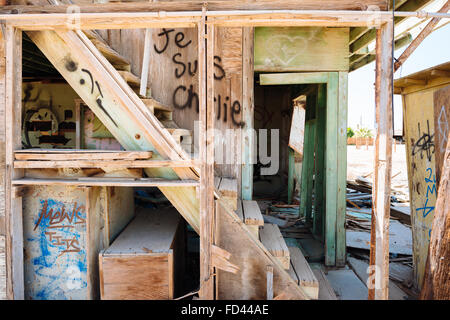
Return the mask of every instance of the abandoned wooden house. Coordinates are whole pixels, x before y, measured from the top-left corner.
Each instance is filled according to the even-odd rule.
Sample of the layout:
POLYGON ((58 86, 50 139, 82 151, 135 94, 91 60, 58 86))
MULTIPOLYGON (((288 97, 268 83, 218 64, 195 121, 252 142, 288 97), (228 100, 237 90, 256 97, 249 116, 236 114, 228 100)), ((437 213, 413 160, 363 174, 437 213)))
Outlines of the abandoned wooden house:
POLYGON ((447 19, 446 10, 440 13, 420 12, 430 0, 337 0, 185 1, 93 3, 89 0, 58 1, 54 0, 11 1, 0 9, 0 68, 1 170, 5 208, 0 213, 0 234, 5 251, 5 293, 7 299, 174 299, 198 293, 199 299, 326 299, 328 287, 321 281, 323 274, 310 266, 301 249, 285 241, 276 222, 268 222, 255 198, 276 197, 287 188, 288 204, 297 198, 299 203, 298 217, 304 218, 304 232, 311 234, 323 250, 318 260, 328 267, 343 267, 346 263, 345 217, 346 213, 348 73, 376 60, 376 152, 373 193, 371 264, 377 267, 371 298, 387 299, 388 286, 389 242, 388 238, 392 139, 393 48, 408 45, 412 39, 409 33, 393 34, 394 25, 409 17, 447 19))

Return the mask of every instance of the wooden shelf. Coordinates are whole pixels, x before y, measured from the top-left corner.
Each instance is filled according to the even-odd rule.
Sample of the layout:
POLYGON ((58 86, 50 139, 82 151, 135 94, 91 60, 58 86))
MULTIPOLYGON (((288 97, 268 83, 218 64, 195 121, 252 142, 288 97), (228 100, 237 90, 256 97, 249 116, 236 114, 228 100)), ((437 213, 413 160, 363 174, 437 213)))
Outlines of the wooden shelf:
POLYGON ((166 167, 168 168, 195 167, 199 165, 196 161, 184 160, 177 161, 169 160, 72 160, 56 160, 54 161, 50 160, 46 161, 34 160, 18 160, 14 161, 14 169, 20 168, 25 169, 31 169, 62 168, 137 168, 159 168, 166 167))
POLYGON ((186 187, 199 186, 199 182, 195 180, 172 180, 153 178, 138 178, 134 179, 126 178, 89 178, 67 179, 47 179, 25 178, 12 180, 12 185, 60 185, 83 186, 113 186, 134 187, 132 186, 141 187, 186 187))

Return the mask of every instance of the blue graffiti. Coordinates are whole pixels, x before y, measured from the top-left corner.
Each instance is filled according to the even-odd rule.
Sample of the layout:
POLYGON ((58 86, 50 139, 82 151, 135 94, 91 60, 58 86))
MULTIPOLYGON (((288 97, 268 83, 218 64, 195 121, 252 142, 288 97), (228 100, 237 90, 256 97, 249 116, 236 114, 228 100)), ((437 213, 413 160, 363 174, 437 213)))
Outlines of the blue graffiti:
POLYGON ((427 185, 427 189, 425 202, 424 206, 416 209, 416 213, 418 211, 422 211, 422 214, 424 218, 428 216, 431 212, 433 212, 435 207, 433 206, 428 206, 429 198, 430 195, 436 195, 436 178, 431 168, 427 168, 425 171, 429 173, 428 177, 425 177, 425 182, 427 185))
POLYGON ((85 233, 86 225, 86 214, 84 206, 79 206, 75 202, 70 210, 66 210, 67 204, 53 199, 46 199, 40 200, 41 206, 40 212, 34 220, 34 227, 32 236, 27 239, 30 243, 36 243, 37 252, 33 252, 34 257, 30 259, 33 268, 34 278, 40 278, 41 285, 37 286, 32 298, 37 299, 71 299, 70 291, 75 290, 87 287, 86 275, 87 271, 87 265, 83 234, 85 233))

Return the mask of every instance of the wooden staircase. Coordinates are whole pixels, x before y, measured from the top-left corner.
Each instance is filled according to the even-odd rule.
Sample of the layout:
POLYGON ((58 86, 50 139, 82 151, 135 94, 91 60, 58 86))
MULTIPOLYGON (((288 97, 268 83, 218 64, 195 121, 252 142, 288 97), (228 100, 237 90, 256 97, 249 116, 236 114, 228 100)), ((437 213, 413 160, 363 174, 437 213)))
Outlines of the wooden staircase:
MULTIPOLYGON (((153 159, 190 160, 189 153, 192 149, 192 136, 190 131, 178 127, 172 118, 172 109, 159 103, 150 97, 137 96, 139 78, 130 73, 130 63, 111 48, 94 32, 68 31, 33 31, 27 33, 30 38, 40 49, 77 93, 126 150, 153 151, 153 159)), ((270 267, 273 273, 273 297, 281 299, 317 299, 315 288, 317 281, 309 277, 312 273, 299 250, 289 251, 277 226, 265 224, 256 201, 238 201, 236 179, 221 178, 216 185, 216 192, 220 196, 216 202, 217 232, 216 246, 228 253, 227 257, 232 268, 230 272, 216 265, 218 283, 225 281, 228 285, 219 285, 217 297, 221 299, 265 299, 270 296, 261 287, 266 285, 266 268, 270 267), (251 265, 251 274, 246 269, 251 265), (246 263, 248 256, 252 262, 246 263), (224 235, 232 233, 231 238, 224 235)), ((199 233, 199 200, 195 186, 157 186, 194 229, 199 233)), ((160 168, 145 168, 146 176, 151 177, 178 180, 198 180, 199 172, 197 168, 190 167, 162 167, 160 168)))

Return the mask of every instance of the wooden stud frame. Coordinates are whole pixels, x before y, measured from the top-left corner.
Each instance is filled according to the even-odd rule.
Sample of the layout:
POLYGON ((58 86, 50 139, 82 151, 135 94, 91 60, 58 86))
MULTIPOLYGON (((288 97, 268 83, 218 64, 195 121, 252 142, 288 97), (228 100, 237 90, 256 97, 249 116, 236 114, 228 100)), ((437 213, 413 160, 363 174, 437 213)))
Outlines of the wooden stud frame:
MULTIPOLYGON (((382 43, 387 48, 391 42, 388 35, 392 24, 392 12, 303 10, 265 10, 255 11, 245 10, 206 12, 189 12, 97 13, 81 13, 77 16, 79 24, 66 23, 74 18, 69 14, 30 14, 0 15, 0 20, 6 24, 6 124, 6 212, 7 294, 9 299, 24 299, 22 213, 22 197, 15 196, 12 180, 23 177, 23 170, 13 168, 13 151, 21 147, 20 135, 21 103, 21 31, 28 30, 122 29, 132 25, 136 28, 179 27, 194 27, 207 24, 204 17, 208 17, 207 25, 210 42, 214 43, 214 26, 244 26, 248 27, 263 26, 343 26, 383 27, 377 40, 378 48, 382 43)), ((346 215, 336 214, 342 207, 342 198, 345 206, 345 189, 337 186, 344 181, 345 173, 340 164, 331 154, 337 155, 342 141, 334 134, 343 128, 345 114, 337 113, 337 118, 330 119, 329 114, 338 107, 337 97, 346 100, 342 95, 345 91, 338 83, 346 77, 345 73, 317 73, 313 74, 302 74, 300 79, 293 73, 291 83, 299 83, 299 79, 306 83, 327 83, 327 106, 326 171, 325 175, 327 194, 336 194, 336 198, 326 197, 327 210, 325 229, 331 231, 326 237, 326 265, 342 264, 345 259, 345 234, 342 226, 346 215), (343 175, 336 177, 336 171, 343 175), (334 138, 327 132, 333 132, 334 138)), ((214 211, 213 184, 213 167, 206 164, 214 159, 212 145, 206 145, 206 161, 202 163, 204 176, 200 183, 200 189, 209 191, 202 196, 203 205, 201 212, 203 218, 200 235, 203 254, 201 259, 202 271, 202 283, 206 283, 201 293, 202 298, 212 299, 213 293, 212 267, 210 261, 214 211)), ((202 84, 209 83, 208 94, 206 88, 200 89, 200 104, 203 108, 207 127, 212 128, 208 119, 213 119, 213 108, 205 109, 206 100, 210 104, 213 97, 213 82, 206 74, 206 60, 212 65, 213 50, 209 50, 207 59, 199 59, 199 76, 202 84)), ((382 120, 383 126, 389 123, 389 117, 388 98, 390 85, 384 86, 377 83, 377 122, 382 120), (379 119, 378 112, 384 119, 379 119)), ((377 50, 377 65, 381 63, 383 69, 388 66, 388 50, 377 50)), ((377 256, 388 254, 388 245, 384 240, 382 246, 377 242, 377 256)), ((383 298, 387 293, 387 288, 383 287, 382 293, 376 294, 374 298, 383 298)), ((377 229, 377 233, 387 238, 385 229, 377 229)), ((382 262, 375 262, 383 267, 383 280, 387 274, 382 262)), ((390 162, 386 161, 385 171, 390 171, 390 162)), ((374 187, 374 192, 380 191, 379 184, 374 187)), ((401 13, 412 16, 418 13, 401 13)), ((375 207, 380 199, 375 198, 375 207)), ((199 55, 203 51, 199 45, 199 55)), ((390 150, 385 150, 387 158, 390 150)), ((389 191, 389 178, 386 185, 389 191)), ((203 39, 201 31, 198 38, 203 39)), ((378 80, 380 75, 377 68, 378 80)))
MULTIPOLYGON (((307 72, 303 73, 286 73, 260 74, 260 85, 269 85, 310 84, 326 85, 326 107, 323 113, 326 115, 325 128, 320 127, 325 130, 324 181, 321 188, 325 191, 325 236, 325 265, 330 266, 344 266, 346 259, 345 220, 346 208, 345 204, 346 190, 346 151, 347 101, 347 72, 307 72)), ((305 154, 314 152, 314 144, 315 134, 308 134, 307 130, 315 131, 315 125, 305 126, 305 150, 305 154), (310 142, 306 138, 307 134, 311 136, 310 142)), ((309 196, 305 193, 309 191, 303 185, 305 175, 302 172, 302 193, 301 198, 305 201, 309 196)), ((308 170, 308 174, 312 177, 314 166, 303 163, 302 167, 308 170)), ((320 93, 321 104, 325 98, 324 91, 320 93)), ((308 208, 303 208, 306 213, 308 208)), ((310 159, 311 163, 315 159, 310 159)))

